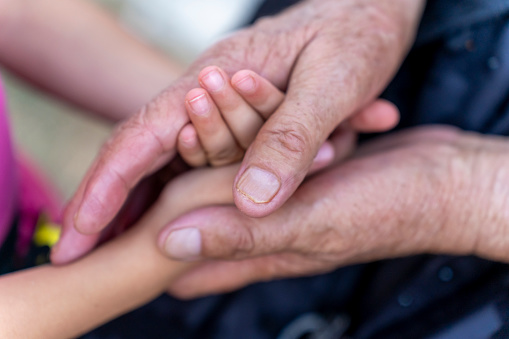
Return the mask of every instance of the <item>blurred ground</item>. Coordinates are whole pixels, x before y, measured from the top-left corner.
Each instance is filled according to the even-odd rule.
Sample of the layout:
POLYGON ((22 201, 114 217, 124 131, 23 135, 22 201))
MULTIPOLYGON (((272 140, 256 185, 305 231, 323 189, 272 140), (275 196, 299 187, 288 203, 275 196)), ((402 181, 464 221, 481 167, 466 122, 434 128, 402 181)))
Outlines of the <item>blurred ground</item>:
MULTIPOLYGON (((2 72, 6 84, 14 136, 17 147, 30 155, 54 183, 65 200, 73 193, 100 146, 109 134, 110 126, 99 120, 88 117, 73 107, 63 104, 14 78, 8 74, 2 72)), ((204 48, 229 30, 245 21, 251 11, 258 2, 257 0, 150 0, 95 0, 120 19, 127 28, 143 38, 156 44, 164 50, 185 62, 189 62, 204 48)))

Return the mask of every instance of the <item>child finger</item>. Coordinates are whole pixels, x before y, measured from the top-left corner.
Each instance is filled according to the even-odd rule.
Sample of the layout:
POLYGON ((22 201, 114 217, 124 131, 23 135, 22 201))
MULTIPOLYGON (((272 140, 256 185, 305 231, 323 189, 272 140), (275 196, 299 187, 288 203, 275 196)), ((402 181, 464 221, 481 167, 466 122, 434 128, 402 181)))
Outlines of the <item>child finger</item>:
POLYGON ((234 74, 231 81, 232 85, 239 94, 266 120, 280 105, 284 99, 284 93, 282 92, 269 81, 256 73, 249 70, 243 70, 234 74))
POLYGON ((207 158, 209 163, 214 166, 220 166, 235 162, 241 159, 244 151, 238 146, 234 137, 222 117, 216 105, 205 89, 198 88, 190 91, 186 96, 185 102, 189 117, 195 128, 201 145, 207 158))
POLYGON ((240 146, 246 150, 256 136, 257 133, 263 124, 263 119, 242 97, 232 86, 226 73, 216 66, 211 66, 202 70, 199 76, 199 81, 201 86, 206 89, 214 101, 222 116, 240 146))
POLYGON ((205 152, 201 145, 195 128, 192 124, 188 124, 180 131, 177 142, 177 149, 179 153, 183 159, 186 163, 193 167, 199 167, 207 165, 207 160, 205 152))

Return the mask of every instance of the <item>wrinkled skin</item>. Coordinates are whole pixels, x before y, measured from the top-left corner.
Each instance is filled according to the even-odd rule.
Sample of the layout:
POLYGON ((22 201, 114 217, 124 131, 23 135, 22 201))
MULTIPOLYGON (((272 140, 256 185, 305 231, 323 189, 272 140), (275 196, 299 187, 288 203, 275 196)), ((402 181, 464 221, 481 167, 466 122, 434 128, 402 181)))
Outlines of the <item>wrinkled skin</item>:
POLYGON ((410 130, 375 140, 361 147, 351 159, 309 179, 301 186, 282 208, 269 216, 255 219, 245 216, 234 207, 222 206, 205 208, 179 218, 161 233, 160 245, 164 246, 165 239, 171 232, 188 228, 199 229, 201 236, 201 253, 190 257, 176 255, 172 257, 186 260, 211 259, 183 277, 169 289, 172 294, 184 298, 232 290, 254 282, 326 272, 345 265, 423 253, 475 255, 495 260, 509 262, 509 214, 507 207, 509 192, 509 139, 463 132, 447 127, 425 127, 410 130))
POLYGON ((424 1, 408 0, 307 0, 278 16, 260 20, 253 26, 237 33, 215 45, 198 59, 186 74, 148 104, 136 115, 119 126, 105 145, 65 211, 63 241, 73 246, 61 244, 51 256, 55 262, 62 263, 74 260, 89 251, 93 246, 92 238, 70 230, 74 228, 85 234, 97 234, 114 218, 130 192, 141 179, 152 173, 174 157, 178 132, 188 121, 183 101, 186 92, 197 85, 197 74, 204 66, 216 65, 222 68, 230 75, 241 69, 252 69, 286 92, 286 100, 264 125, 247 152, 234 183, 234 196, 237 207, 248 215, 258 217, 272 213, 288 199, 303 180, 319 148, 333 130, 354 112, 368 104, 382 91, 401 63, 413 39, 424 1), (273 184, 261 200, 244 192, 241 179, 246 169, 254 167, 266 171, 273 180, 273 184))

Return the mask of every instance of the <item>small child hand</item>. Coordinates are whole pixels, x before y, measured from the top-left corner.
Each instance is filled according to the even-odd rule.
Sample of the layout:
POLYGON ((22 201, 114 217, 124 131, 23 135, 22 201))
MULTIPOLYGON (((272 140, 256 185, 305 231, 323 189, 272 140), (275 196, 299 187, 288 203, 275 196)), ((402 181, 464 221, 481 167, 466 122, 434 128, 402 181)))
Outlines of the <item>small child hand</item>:
MULTIPOLYGON (((210 66, 202 70, 199 75, 199 80, 202 87, 189 91, 186 96, 185 103, 191 122, 182 129, 178 137, 177 148, 182 157, 189 165, 197 167, 209 164, 213 166, 222 166, 241 160, 246 150, 254 139, 265 121, 280 106, 284 99, 284 94, 267 80, 256 73, 248 70, 239 71, 230 79, 223 70, 215 66, 210 66)), ((355 132, 379 132, 386 131, 394 127, 399 120, 399 113, 393 105, 383 100, 376 100, 350 117, 347 121, 341 124, 340 129, 355 132)), ((331 161, 319 156, 312 168, 320 168, 331 161)), ((343 157, 347 153, 342 151, 331 158, 343 157)), ((352 145, 345 145, 345 149, 350 149, 352 145)))
POLYGON ((178 138, 178 151, 187 163, 193 166, 202 166, 208 163, 213 166, 220 166, 239 161, 253 140, 266 119, 275 111, 284 99, 284 94, 267 80, 252 71, 244 70, 238 72, 230 79, 223 70, 215 66, 211 66, 203 69, 199 76, 200 83, 203 88, 197 88, 188 92, 185 101, 187 110, 192 123, 185 126, 181 131, 178 138))

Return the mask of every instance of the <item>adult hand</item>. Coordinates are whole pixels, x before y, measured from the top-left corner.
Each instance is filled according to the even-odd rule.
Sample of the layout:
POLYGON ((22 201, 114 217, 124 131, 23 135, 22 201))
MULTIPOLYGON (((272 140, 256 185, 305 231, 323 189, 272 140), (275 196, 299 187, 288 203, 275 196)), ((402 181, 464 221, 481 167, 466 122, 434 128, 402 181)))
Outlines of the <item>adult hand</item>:
MULTIPOLYGON (((255 141, 248 150, 234 183, 234 199, 241 211, 252 216, 265 216, 280 207, 296 189, 305 176, 320 146, 336 126, 355 111, 373 100, 383 89, 398 67, 412 42, 424 0, 306 0, 277 16, 261 20, 254 25, 216 44, 194 63, 188 73, 162 93, 136 115, 119 127, 103 148, 65 212, 64 223, 64 236, 72 226, 86 234, 98 233, 114 218, 131 190, 140 179, 153 172, 174 157, 177 133, 188 120, 183 101, 185 93, 199 84, 195 80, 199 71, 205 66, 214 64, 224 69, 230 76, 239 69, 252 69, 286 92, 285 101, 261 129, 255 141)), ((200 83, 212 93, 224 86, 223 78, 212 72, 201 76, 200 83)), ((86 252, 89 247, 80 245, 80 240, 75 239, 73 256, 59 250, 52 254, 62 262, 73 260, 86 252)), ((236 87, 248 92, 255 90, 249 78, 240 79, 236 87)))
POLYGON ((352 159, 306 181, 280 210, 264 218, 251 218, 242 214, 235 207, 217 206, 195 211, 174 221, 161 233, 159 245, 173 258, 184 260, 210 259, 175 283, 170 289, 171 293, 185 298, 233 290, 253 282, 327 272, 344 265, 423 253, 437 253, 463 255, 476 255, 491 259, 509 262, 509 214, 507 204, 509 193, 509 138, 483 136, 443 127, 426 127, 411 130, 376 140, 360 148, 352 159))

